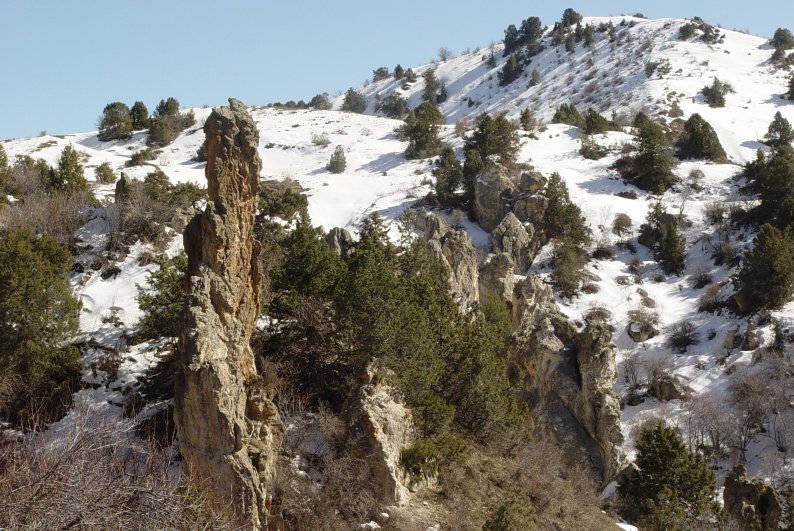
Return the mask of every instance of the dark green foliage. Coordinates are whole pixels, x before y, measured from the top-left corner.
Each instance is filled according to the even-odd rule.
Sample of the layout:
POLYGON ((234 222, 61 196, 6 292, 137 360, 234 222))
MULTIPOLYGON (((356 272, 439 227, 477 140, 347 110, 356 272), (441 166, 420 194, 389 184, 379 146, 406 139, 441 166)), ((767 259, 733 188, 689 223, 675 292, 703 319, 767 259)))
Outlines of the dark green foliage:
POLYGON ((496 531, 522 531, 534 528, 534 522, 533 517, 536 513, 532 498, 525 493, 515 492, 505 498, 498 499, 495 506, 488 516, 482 528, 483 530, 496 531))
POLYGON ((1 143, 0 146, 0 193, 8 193, 12 184, 13 174, 13 169, 9 164, 6 152, 1 143))
POLYGON ((417 77, 416 73, 411 69, 413 68, 408 68, 405 73, 405 81, 408 83, 412 83, 416 82, 417 78, 417 77))
POLYGON ((669 521, 672 516, 680 523, 681 516, 686 526, 712 515, 715 483, 715 477, 700 457, 688 451, 678 434, 664 422, 660 421, 653 426, 645 428, 636 442, 637 454, 635 462, 638 468, 627 480, 619 485, 619 492, 628 516, 635 521, 648 522, 648 529, 678 529, 678 527, 658 527, 659 522, 669 521))
POLYGON ((347 163, 343 148, 341 145, 337 145, 326 167, 326 169, 332 173, 341 173, 345 171, 347 163))
POLYGON ((490 156, 497 156, 500 163, 509 168, 514 165, 520 146, 516 128, 503 113, 494 118, 486 114, 482 114, 477 119, 476 128, 466 142, 464 150, 468 151, 473 149, 479 152, 480 158, 483 162, 490 156))
POLYGON ((399 63, 394 69, 394 77, 396 80, 400 80, 404 78, 405 76, 405 70, 399 63))
POLYGON ((438 136, 439 126, 445 122, 444 116, 440 112, 432 103, 426 101, 410 112, 406 118, 404 124, 398 128, 397 132, 401 139, 409 141, 404 155, 409 159, 417 159, 435 156, 440 152, 441 142, 438 136))
POLYGON ((358 92, 351 87, 346 93, 340 110, 344 111, 362 114, 366 109, 367 103, 364 97, 358 92))
POLYGON ((541 80, 540 75, 540 74, 537 69, 533 69, 533 70, 530 77, 530 86, 535 86, 539 84, 541 80))
POLYGON ((525 62, 522 54, 520 52, 511 55, 504 64, 497 74, 500 86, 505 86, 511 83, 520 77, 523 72, 525 62))
POLYGON ((475 184, 478 175, 484 168, 484 162, 479 151, 473 148, 471 149, 466 149, 464 153, 463 177, 464 181, 465 196, 466 200, 470 202, 474 200, 475 184))
POLYGON ((116 176, 108 162, 104 162, 95 168, 95 178, 98 183, 103 184, 111 184, 116 182, 116 176))
POLYGON ((327 93, 317 94, 310 100, 308 106, 316 110, 330 110, 332 106, 327 93))
POLYGON ((445 146, 442 150, 436 167, 432 173, 436 180, 434 186, 435 194, 440 204, 445 205, 452 205, 457 191, 463 183, 463 167, 456 157, 453 149, 445 146))
POLYGON ((763 224, 753 242, 753 248, 745 253, 742 269, 739 273, 739 282, 741 286, 741 293, 753 309, 776 309, 781 307, 789 301, 794 293, 794 247, 790 230, 783 232, 769 224, 763 224))
POLYGON ((519 121, 522 127, 525 131, 530 132, 534 130, 537 124, 537 122, 533 113, 529 108, 525 108, 520 115, 519 121))
POLYGON ((155 113, 156 115, 161 117, 170 116, 177 116, 179 112, 180 105, 177 99, 173 97, 169 97, 165 100, 160 100, 156 108, 155 113))
POLYGON ((789 100, 790 100, 794 101, 794 74, 792 74, 792 76, 789 82, 789 89, 787 95, 789 100))
POLYGON ((157 152, 149 148, 145 148, 141 150, 132 154, 130 158, 125 164, 125 166, 130 167, 142 165, 148 161, 154 160, 157 156, 157 152))
POLYGON ((686 253, 686 242, 683 236, 679 234, 678 225, 674 222, 663 236, 659 245, 658 258, 663 270, 669 274, 679 275, 684 272, 686 253))
POLYGON ((716 76, 713 81, 712 85, 704 87, 700 92, 704 97, 709 106, 715 108, 724 107, 726 102, 725 97, 727 94, 735 92, 733 88, 729 83, 720 81, 716 76))
POLYGON ((504 47, 503 56, 506 57, 519 48, 521 44, 520 35, 515 25, 511 24, 507 28, 504 33, 504 47))
POLYGON ((588 257, 587 253, 576 243, 567 238, 563 238, 555 243, 553 258, 553 270, 551 276, 551 281, 561 294, 570 298, 575 296, 580 286, 582 275, 582 269, 587 264, 588 257))
POLYGON ((581 139, 581 146, 579 152, 584 158, 591 160, 598 160, 604 157, 608 154, 608 149, 599 145, 589 135, 583 135, 581 139))
POLYGON ((773 120, 770 124, 766 135, 764 138, 764 142, 768 145, 774 147, 778 147, 791 144, 794 140, 794 130, 789 121, 785 119, 779 111, 775 115, 773 120))
POLYGON ((555 112, 550 123, 557 123, 570 125, 582 128, 584 125, 584 120, 574 104, 562 104, 555 112))
POLYGON ((290 180, 283 181, 263 181, 260 183, 259 198, 259 210, 258 215, 273 217, 278 217, 286 221, 291 221, 297 217, 307 213, 308 200, 301 187, 296 181, 290 180))
POLYGON ((131 138, 134 129, 130 110, 128 106, 121 102, 114 102, 106 105, 99 120, 98 127, 98 139, 101 141, 108 141, 131 138))
POLYGON ((588 135, 604 133, 608 131, 619 129, 616 125, 601 115, 591 107, 584 115, 583 132, 584 134, 588 135))
POLYGON ((538 41, 542 35, 543 29, 541 19, 538 17, 533 16, 522 21, 520 29, 520 34, 521 40, 526 50, 527 54, 530 58, 540 52, 542 48, 538 41))
POLYGON ((389 69, 384 66, 373 70, 373 76, 372 81, 377 82, 386 79, 390 77, 389 69))
POLYGON ((563 13, 561 20, 561 25, 564 27, 570 27, 580 23, 582 20, 582 15, 571 8, 567 8, 563 13))
POLYGON ((698 159, 707 159, 716 162, 723 162, 727 160, 726 154, 722 146, 716 133, 709 123, 704 120, 699 114, 696 113, 691 115, 684 125, 684 132, 678 143, 679 157, 683 159, 693 158, 698 159))
POLYGON ((148 128, 150 118, 148 109, 142 101, 136 101, 133 105, 130 111, 130 115, 132 123, 133 130, 140 130, 148 128))
POLYGON ((422 95, 423 101, 435 104, 439 87, 439 82, 435 75, 435 69, 429 67, 423 75, 424 83, 425 83, 422 95))
POLYGON ((5 373, 20 381, 11 397, 0 397, 0 417, 15 423, 25 420, 39 422, 54 420, 49 418, 27 419, 23 412, 30 398, 51 396, 64 382, 75 382, 80 370, 79 351, 68 343, 77 331, 79 304, 72 294, 67 278, 73 260, 68 249, 47 236, 37 236, 25 228, 13 228, 0 233, 0 365, 5 373))
POLYGON ((586 24, 584 28, 584 37, 583 35, 584 42, 587 47, 591 47, 594 43, 594 32, 595 34, 594 27, 590 24, 586 24))
POLYGON ((679 38, 682 40, 688 40, 692 38, 697 33, 698 27, 697 23, 689 22, 685 23, 687 24, 682 25, 679 29, 679 38))
POLYGON ((569 33, 565 39, 564 43, 566 51, 570 53, 574 52, 576 47, 576 43, 575 38, 573 33, 569 33))
POLYGON ((486 63, 489 68, 494 68, 497 66, 497 62, 494 54, 492 50, 489 55, 486 63))
POLYGON ((406 100, 397 93, 392 93, 382 100, 376 105, 376 111, 390 118, 401 119, 407 115, 408 111, 406 100))
POLYGON ((787 199, 794 197, 794 149, 786 145, 774 148, 767 156, 760 149, 755 160, 745 165, 745 175, 749 182, 748 188, 760 195, 761 203, 755 210, 760 222, 771 221, 780 215, 782 206, 787 199))
POLYGON ((575 245, 581 245, 590 241, 590 232, 580 208, 571 201, 566 183, 558 173, 554 172, 549 178, 545 188, 544 193, 548 201, 548 206, 544 214, 544 229, 547 237, 552 239, 565 240, 575 245))
POLYGON ((794 36, 790 30, 786 28, 778 28, 775 32, 773 37, 770 43, 777 49, 781 49, 785 50, 789 49, 794 48, 794 36))
POLYGON ((444 103, 448 99, 448 95, 446 83, 442 80, 439 85, 439 89, 438 93, 436 97, 436 104, 444 103))
POLYGON ((186 277, 187 265, 187 256, 183 253, 172 258, 160 257, 156 262, 160 269, 148 274, 146 282, 148 287, 137 286, 138 293, 137 300, 143 314, 139 326, 141 337, 148 339, 169 338, 177 338, 182 330, 182 315, 186 301, 187 281, 186 277))
POLYGON ((663 129, 642 113, 640 113, 635 120, 635 126, 638 130, 638 152, 636 156, 624 156, 616 162, 615 167, 622 177, 636 186, 654 193, 663 193, 669 186, 675 182, 675 177, 672 171, 674 160, 670 148, 670 141, 663 129))
POLYGON ((70 143, 63 150, 60 156, 57 169, 49 171, 49 180, 48 187, 52 189, 73 191, 86 190, 88 187, 87 181, 84 175, 84 169, 77 152, 70 143))

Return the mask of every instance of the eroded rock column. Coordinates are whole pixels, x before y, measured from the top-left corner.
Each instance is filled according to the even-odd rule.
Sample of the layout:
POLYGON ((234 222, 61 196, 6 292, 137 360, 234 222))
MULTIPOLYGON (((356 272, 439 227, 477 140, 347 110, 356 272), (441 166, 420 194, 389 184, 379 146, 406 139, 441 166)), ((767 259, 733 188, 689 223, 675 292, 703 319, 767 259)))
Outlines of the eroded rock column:
POLYGON ((209 201, 204 212, 194 217, 185 229, 184 244, 188 259, 189 287, 184 329, 180 342, 182 373, 177 380, 175 400, 175 419, 185 472, 209 486, 238 513, 250 519, 252 527, 261 528, 266 525, 270 485, 274 476, 275 460, 284 434, 277 411, 255 366, 250 340, 259 312, 263 282, 258 260, 260 249, 253 235, 261 162, 257 152, 258 131, 244 104, 231 98, 229 108, 215 108, 204 125, 207 142, 207 177, 209 201))

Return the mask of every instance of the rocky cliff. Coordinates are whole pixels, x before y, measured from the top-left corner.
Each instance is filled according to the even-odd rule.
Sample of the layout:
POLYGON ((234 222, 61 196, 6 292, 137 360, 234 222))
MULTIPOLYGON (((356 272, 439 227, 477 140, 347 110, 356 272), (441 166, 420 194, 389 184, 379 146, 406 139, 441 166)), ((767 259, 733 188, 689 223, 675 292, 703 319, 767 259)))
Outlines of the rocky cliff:
POLYGON ((230 108, 215 108, 204 125, 207 142, 207 177, 209 201, 204 212, 193 218, 185 230, 184 245, 188 257, 189 297, 180 345, 182 373, 178 379, 175 398, 175 420, 186 473, 212 486, 220 497, 255 527, 264 527, 267 521, 268 487, 274 472, 274 461, 282 440, 283 430, 277 411, 255 366, 250 339, 259 311, 262 292, 262 278, 258 259, 260 248, 253 236, 261 162, 257 153, 258 130, 242 102, 230 98, 230 108))

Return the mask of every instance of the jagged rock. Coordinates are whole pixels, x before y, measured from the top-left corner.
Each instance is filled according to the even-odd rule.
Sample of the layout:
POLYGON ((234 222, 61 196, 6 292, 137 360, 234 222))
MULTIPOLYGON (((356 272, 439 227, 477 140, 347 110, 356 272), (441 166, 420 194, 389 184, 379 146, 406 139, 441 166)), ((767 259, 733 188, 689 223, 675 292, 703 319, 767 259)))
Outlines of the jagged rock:
POLYGON ((605 322, 590 322, 582 333, 578 333, 575 325, 562 315, 556 305, 551 289, 535 275, 531 275, 516 284, 514 291, 513 324, 517 327, 510 355, 513 363, 524 369, 527 395, 536 412, 549 423, 551 432, 571 434, 576 449, 590 451, 593 458, 601 463, 601 471, 605 484, 615 478, 624 463, 624 456, 620 448, 623 440, 620 428, 620 402, 612 390, 616 374, 614 347, 611 343, 612 328, 605 322))
POLYGON ((763 529, 777 529, 782 513, 782 505, 778 495, 771 486, 765 485, 763 481, 757 479, 753 480, 748 479, 744 465, 737 465, 726 478, 723 496, 725 507, 730 514, 749 529, 753 526, 753 520, 757 519, 763 529))
POLYGON ((505 167, 492 158, 488 158, 484 169, 477 178, 475 184, 474 213, 479 224, 487 232, 493 231, 511 209, 511 200, 515 186, 505 167))
POLYGON ((659 331, 651 322, 630 321, 627 327, 627 332, 630 338, 638 343, 644 342, 658 335, 659 331))
POLYGON ((506 253, 500 253, 494 256, 479 270, 479 296, 481 301, 487 300, 489 296, 495 296, 510 310, 512 310, 513 301, 514 279, 514 263, 510 256, 506 253))
POLYGON ((466 232, 461 230, 450 229, 442 237, 428 240, 428 249, 432 255, 440 259, 449 272, 452 293, 461 311, 465 312, 474 303, 479 301, 478 274, 478 266, 476 250, 466 232))
POLYGON ((648 394, 664 402, 677 399, 685 399, 691 395, 691 389, 686 385, 675 375, 661 375, 651 380, 648 387, 648 394))
POLYGON ((533 194, 541 191, 547 185, 547 178, 540 173, 541 172, 532 171, 528 172, 525 172, 521 174, 519 185, 519 190, 526 193, 533 194))
POLYGON ((495 253, 507 253, 514 263, 520 274, 522 274, 530 267, 538 249, 538 245, 533 242, 534 231, 530 224, 528 231, 513 213, 508 213, 498 226, 491 232, 491 244, 495 253))
POLYGON ((445 235, 449 231, 449 227, 445 220, 439 216, 431 212, 421 210, 416 214, 415 227, 422 232, 425 238, 430 239, 438 239, 445 235))
POLYGON ((368 381, 362 388, 360 402, 361 413, 358 422, 367 439, 368 461, 372 469, 371 483, 376 487, 382 503, 404 505, 408 503, 410 495, 408 485, 410 477, 400 465, 401 453, 407 448, 412 445, 416 437, 411 410, 404 405, 396 390, 374 376, 372 365, 367 369, 368 381))
POLYGON ((532 195, 522 195, 513 202, 513 212, 518 219, 523 223, 531 223, 536 226, 542 226, 544 219, 545 213, 548 207, 548 200, 545 196, 538 194, 532 195))
POLYGON ((351 234, 345 229, 337 227, 333 227, 325 237, 325 240, 328 246, 338 255, 344 258, 346 258, 350 249, 353 247, 353 240, 351 234))
POLYGON ((188 260, 188 302, 185 314, 185 326, 180 342, 182 368, 176 382, 174 415, 185 472, 206 482, 255 528, 266 528, 271 483, 284 430, 271 396, 272 391, 256 368, 249 340, 259 313, 263 282, 258 259, 260 248, 253 236, 261 163, 258 154, 258 130, 242 102, 230 98, 230 108, 215 108, 205 123, 207 161, 206 170, 209 201, 204 212, 194 217, 185 230, 184 244, 188 260))

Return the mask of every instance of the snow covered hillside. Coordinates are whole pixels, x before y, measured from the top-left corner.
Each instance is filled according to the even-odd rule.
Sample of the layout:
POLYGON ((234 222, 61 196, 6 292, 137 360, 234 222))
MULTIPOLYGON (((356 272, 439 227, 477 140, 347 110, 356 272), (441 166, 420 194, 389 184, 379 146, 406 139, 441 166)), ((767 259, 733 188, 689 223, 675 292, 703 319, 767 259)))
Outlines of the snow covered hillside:
MULTIPOLYGON (((440 63, 413 68, 419 79, 408 87, 390 77, 360 89, 368 102, 368 114, 255 107, 250 110, 260 130, 259 153, 263 162, 263 179, 296 179, 306 191, 312 221, 328 230, 338 226, 355 231, 362 217, 374 211, 390 221, 431 190, 433 159, 410 161, 403 156, 406 145, 393 131, 402 122, 375 115, 376 101, 398 91, 412 108, 421 103, 424 70, 435 67, 436 77, 447 85, 448 99, 439 106, 448 121, 441 139, 460 151, 463 145, 452 124, 485 113, 505 113, 513 121, 527 107, 546 123, 560 104, 573 103, 583 112, 589 105, 607 117, 629 118, 639 111, 670 121, 668 113, 675 102, 686 117, 697 112, 714 127, 731 161, 723 165, 687 160, 674 169, 684 183, 694 169, 705 174, 697 191, 676 187, 660 198, 670 212, 682 212, 691 222, 685 233, 689 249, 683 276, 664 276, 647 249, 638 244, 636 255, 622 249, 611 259, 591 261, 588 266, 598 291, 558 302, 565 313, 578 322, 593 308, 608 309, 618 350, 619 374, 615 391, 624 395, 626 366, 664 364, 699 395, 724 403, 731 374, 749 367, 753 353, 726 346, 726 338, 745 333, 748 320, 729 315, 698 312, 701 289, 692 288, 689 277, 705 270, 726 297, 733 289, 729 279, 736 268, 714 265, 709 252, 717 237, 704 219, 704 208, 712 201, 746 202, 739 193, 741 164, 752 160, 776 111, 794 123, 794 103, 783 99, 790 73, 768 64, 773 50, 766 39, 726 30, 721 44, 680 40, 678 33, 685 20, 648 20, 630 17, 584 18, 584 23, 598 24, 612 22, 617 33, 613 43, 606 33, 597 33, 591 50, 580 43, 572 54, 551 45, 533 59, 522 78, 500 88, 496 74, 505 62, 501 43, 493 46, 497 66, 488 67, 488 47, 440 63), (652 300, 662 333, 638 345, 628 335, 629 311, 640 309, 646 300, 652 300), (667 331, 679 322, 693 323, 700 339, 684 353, 673 352, 666 344, 667 331), (716 77, 734 86, 724 108, 710 108, 698 92, 716 77), (348 170, 332 175, 325 167, 336 145, 344 147, 348 170), (540 83, 530 87, 531 70, 540 73, 540 83), (319 145, 316 139, 325 134, 331 144, 319 145), (648 77, 648 62, 659 65, 648 77)), ((580 156, 581 138, 578 128, 553 123, 533 135, 523 132, 519 162, 527 162, 545 175, 559 171, 598 238, 617 243, 610 231, 615 214, 626 213, 637 228, 645 218, 652 196, 625 184, 611 167, 632 137, 628 131, 595 135, 595 142, 610 149, 607 157, 592 161, 580 156), (635 192, 637 199, 627 198, 625 192, 635 192)), ((10 140, 3 143, 10 160, 21 154, 55 163, 62 149, 70 143, 85 157, 86 175, 91 181, 94 167, 108 161, 114 170, 140 179, 157 166, 174 182, 204 183, 204 164, 193 160, 204 139, 201 126, 210 109, 194 109, 197 124, 185 131, 154 160, 142 166, 124 167, 132 154, 145 147, 145 133, 137 133, 129 141, 99 142, 95 132, 10 140)), ((146 247, 137 245, 119 266, 120 274, 103 279, 97 270, 74 273, 73 285, 83 304, 81 332, 105 347, 120 348, 125 330, 133 328, 139 318, 135 285, 142 284, 154 265, 140 265, 137 257, 146 247), (120 328, 111 318, 115 315, 122 321, 120 328)), ((661 416, 686 428, 692 404, 677 399, 663 403, 650 398, 621 412, 627 452, 632 454, 635 427, 651 416, 661 416)), ((103 402, 120 403, 120 391, 155 361, 151 348, 137 347, 125 351, 118 380, 110 390, 87 390, 103 402)), ((748 456, 750 474, 770 477, 788 463, 768 433, 756 435, 748 456)), ((99 244, 105 230, 101 207, 78 237, 87 245, 99 244)), ((476 247, 488 253, 489 236, 475 224, 447 211, 442 214, 467 228, 476 247)), ((786 330, 794 330, 794 302, 774 314, 786 330)), ((545 275, 550 272, 548 248, 536 258, 533 271, 545 275)), ((114 185, 94 185, 99 200, 111 199, 114 185)), ((761 345, 772 341, 771 323, 758 327, 761 345)), ((752 233, 733 234, 745 249, 752 242, 752 233)), ((166 253, 179 253, 181 242, 176 234, 166 253)), ((729 468, 730 458, 714 464, 729 468)), ((343 97, 333 99, 338 108, 343 97)))

